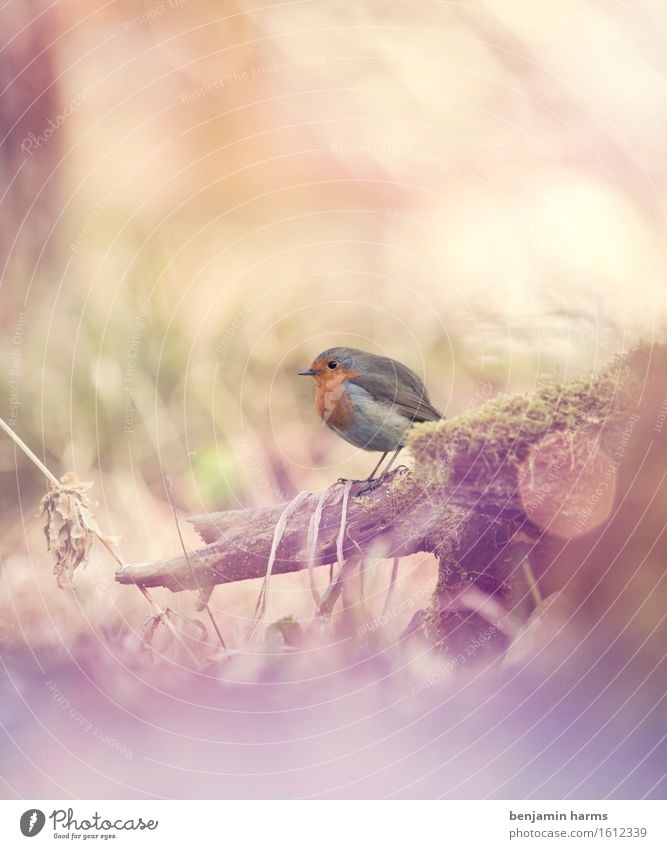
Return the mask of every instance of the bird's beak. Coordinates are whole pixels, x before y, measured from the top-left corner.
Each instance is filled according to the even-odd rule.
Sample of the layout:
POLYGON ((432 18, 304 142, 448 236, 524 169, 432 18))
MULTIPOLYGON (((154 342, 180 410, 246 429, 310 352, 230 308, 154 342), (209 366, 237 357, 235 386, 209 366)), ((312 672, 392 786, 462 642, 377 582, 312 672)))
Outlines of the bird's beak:
POLYGON ((298 372, 298 375, 305 376, 315 376, 321 373, 321 369, 314 369, 310 368, 310 369, 303 370, 298 372))

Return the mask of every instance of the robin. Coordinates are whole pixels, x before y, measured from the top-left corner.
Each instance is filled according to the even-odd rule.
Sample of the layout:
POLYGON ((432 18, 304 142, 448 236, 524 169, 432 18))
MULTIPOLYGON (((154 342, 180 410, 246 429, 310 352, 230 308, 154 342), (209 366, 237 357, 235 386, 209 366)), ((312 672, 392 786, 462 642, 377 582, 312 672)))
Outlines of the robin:
POLYGON ((398 361, 351 348, 334 347, 319 354, 308 369, 302 370, 297 374, 315 377, 317 409, 325 424, 344 439, 355 446, 366 450, 383 452, 382 456, 366 481, 376 486, 384 479, 405 444, 406 434, 414 422, 437 421, 444 417, 431 403, 425 385, 413 371, 398 361), (374 482, 375 475, 392 449, 394 453, 380 478, 374 482))

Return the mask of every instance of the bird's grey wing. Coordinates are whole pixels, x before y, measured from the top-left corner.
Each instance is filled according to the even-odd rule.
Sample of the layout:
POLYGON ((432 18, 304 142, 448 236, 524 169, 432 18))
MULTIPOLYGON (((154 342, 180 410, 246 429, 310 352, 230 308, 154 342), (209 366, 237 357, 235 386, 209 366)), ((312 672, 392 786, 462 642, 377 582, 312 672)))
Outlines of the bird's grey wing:
POLYGON ((399 361, 388 358, 395 369, 397 377, 403 384, 408 386, 419 396, 425 398, 428 403, 430 403, 427 390, 422 381, 416 373, 399 361))
MULTIPOLYGON (((442 414, 431 405, 425 388, 417 378, 420 389, 405 385, 405 380, 398 386, 398 381, 393 375, 389 377, 382 375, 363 375, 360 374, 348 380, 366 391, 378 401, 392 405, 403 415, 416 422, 431 421, 437 421, 443 418, 442 414)), ((397 377, 401 377, 397 369, 397 377)))

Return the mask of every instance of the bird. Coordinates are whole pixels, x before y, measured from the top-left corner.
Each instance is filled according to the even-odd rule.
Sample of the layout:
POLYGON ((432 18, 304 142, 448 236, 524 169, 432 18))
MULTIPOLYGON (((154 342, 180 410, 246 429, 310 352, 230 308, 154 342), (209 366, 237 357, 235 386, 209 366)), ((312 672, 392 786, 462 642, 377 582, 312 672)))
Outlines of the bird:
POLYGON ((416 373, 399 361, 357 349, 344 347, 334 347, 320 353, 308 368, 297 372, 301 376, 313 376, 316 384, 315 400, 318 411, 324 423, 337 434, 352 445, 370 451, 382 452, 381 458, 366 480, 367 486, 362 491, 373 489, 383 481, 405 444, 407 433, 415 422, 438 421, 445 417, 431 404, 426 387, 416 373), (374 478, 390 451, 395 451, 380 477, 374 478))

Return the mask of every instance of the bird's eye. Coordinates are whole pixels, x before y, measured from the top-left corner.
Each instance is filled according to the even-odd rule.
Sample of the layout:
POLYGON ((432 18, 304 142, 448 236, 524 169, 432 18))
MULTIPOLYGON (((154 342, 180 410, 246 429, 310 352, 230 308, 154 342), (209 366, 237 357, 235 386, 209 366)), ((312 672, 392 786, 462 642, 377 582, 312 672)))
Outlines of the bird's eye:
POLYGON ((328 368, 333 369, 334 369, 337 367, 338 363, 336 360, 332 360, 328 362, 328 368))

